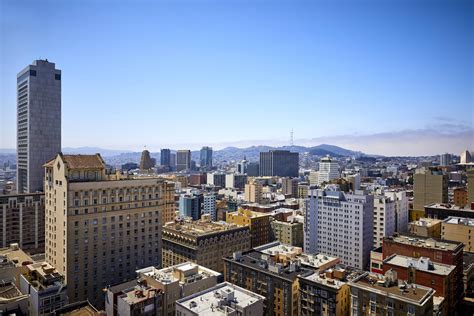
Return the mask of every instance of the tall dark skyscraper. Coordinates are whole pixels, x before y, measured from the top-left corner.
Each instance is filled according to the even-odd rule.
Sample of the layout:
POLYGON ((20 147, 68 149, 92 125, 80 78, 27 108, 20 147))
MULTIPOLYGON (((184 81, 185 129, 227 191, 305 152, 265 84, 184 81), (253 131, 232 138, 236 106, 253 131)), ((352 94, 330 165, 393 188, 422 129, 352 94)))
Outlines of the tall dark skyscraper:
POLYGON ((212 167, 212 157, 213 151, 211 147, 205 146, 201 148, 200 155, 200 165, 201 169, 210 170, 212 167))
POLYGON ((260 152, 260 176, 272 176, 293 177, 297 177, 299 168, 299 154, 293 152, 282 150, 272 150, 268 152, 260 152))
POLYGON ((171 167, 171 154, 170 149, 161 149, 160 162, 161 166, 171 167))
POLYGON ((43 191, 44 177, 44 171, 43 164, 54 158, 57 153, 61 151, 61 71, 55 68, 55 64, 44 60, 37 60, 18 73, 17 78, 17 192, 24 193, 43 191))
POLYGON ((183 171, 188 170, 188 172, 191 168, 191 151, 189 150, 178 150, 176 154, 176 171, 183 171))

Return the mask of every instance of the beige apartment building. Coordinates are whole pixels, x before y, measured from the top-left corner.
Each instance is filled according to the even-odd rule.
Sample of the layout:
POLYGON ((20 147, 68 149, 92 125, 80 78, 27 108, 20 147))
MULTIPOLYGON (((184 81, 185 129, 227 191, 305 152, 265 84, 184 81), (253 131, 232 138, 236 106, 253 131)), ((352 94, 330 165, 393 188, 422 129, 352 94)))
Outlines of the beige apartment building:
POLYGON ((109 285, 134 279, 136 269, 153 265, 161 266, 161 247, 162 213, 168 203, 173 203, 173 187, 160 178, 136 178, 126 175, 108 173, 104 162, 99 154, 93 155, 64 155, 60 153, 52 160, 45 164, 45 200, 46 204, 45 227, 45 251, 46 261, 56 268, 65 277, 70 302, 83 301, 87 299, 96 306, 103 307, 103 289, 109 285))
POLYGON ((244 192, 245 196, 245 200, 250 203, 261 203, 262 201, 262 193, 263 187, 260 181, 256 179, 252 178, 251 178, 245 186, 244 192))
POLYGON ((474 219, 458 217, 449 217, 443 221, 441 225, 441 238, 447 240, 456 241, 464 244, 464 252, 474 252, 474 219))
POLYGON ((168 223, 163 226, 163 267, 168 267, 189 261, 213 270, 222 273, 224 269, 224 264, 223 257, 231 256, 234 252, 250 250, 251 246, 251 234, 248 226, 240 226, 223 222, 212 222, 205 217, 202 220, 196 221, 183 220, 178 222, 168 223))
POLYGON ((298 247, 303 247, 304 242, 304 238, 303 223, 299 222, 292 222, 278 221, 276 220, 271 222, 271 225, 275 239, 283 243, 298 247))
POLYGON ((441 226, 442 220, 429 218, 420 218, 419 220, 408 223, 408 229, 409 233, 415 235, 428 238, 441 238, 441 226))
POLYGON ((428 170, 422 169, 417 171, 414 175, 414 199, 413 210, 422 212, 424 210, 424 206, 433 203, 448 203, 448 177, 440 171, 432 170, 428 170))

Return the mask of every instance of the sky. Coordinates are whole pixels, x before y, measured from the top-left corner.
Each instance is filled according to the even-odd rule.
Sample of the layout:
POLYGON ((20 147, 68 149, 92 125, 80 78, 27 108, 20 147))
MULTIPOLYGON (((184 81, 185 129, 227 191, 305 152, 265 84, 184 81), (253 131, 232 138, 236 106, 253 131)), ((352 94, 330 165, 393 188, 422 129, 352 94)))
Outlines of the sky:
POLYGON ((449 0, 305 1, 198 1, 74 1, 44 1, 0 0, 0 148, 16 148, 16 74, 33 60, 46 58, 62 70, 62 147, 86 146, 139 151, 145 146, 153 151, 163 147, 195 149, 208 144, 217 149, 227 146, 282 145, 289 143, 292 128, 296 145, 315 145, 327 143, 369 153, 391 155, 420 155, 446 152, 459 153, 465 148, 474 149, 474 1, 449 0))

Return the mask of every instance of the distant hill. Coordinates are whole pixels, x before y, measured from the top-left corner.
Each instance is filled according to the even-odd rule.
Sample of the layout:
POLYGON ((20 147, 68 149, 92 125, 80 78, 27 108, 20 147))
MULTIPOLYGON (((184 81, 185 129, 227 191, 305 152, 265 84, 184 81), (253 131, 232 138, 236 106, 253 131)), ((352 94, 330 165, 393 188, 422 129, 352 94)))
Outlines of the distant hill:
MULTIPOLYGON (((213 152, 214 161, 237 161, 242 160, 245 156, 248 161, 258 161, 260 152, 272 150, 289 150, 293 152, 304 153, 308 153, 314 156, 324 156, 329 155, 333 157, 360 157, 365 155, 362 152, 345 149, 334 145, 324 144, 312 147, 296 146, 286 146, 276 147, 261 145, 244 148, 228 147, 213 152)), ((80 147, 76 148, 66 147, 62 151, 66 154, 91 154, 100 153, 108 164, 115 165, 120 165, 129 162, 140 162, 141 152, 137 152, 124 150, 114 150, 95 147, 80 147)), ((8 159, 16 158, 16 151, 13 149, 0 149, 0 155, 4 156, 8 155, 8 159)), ((198 149, 192 152, 192 159, 199 163, 200 153, 198 149)), ((151 152, 151 157, 156 159, 159 164, 160 152, 151 152)))

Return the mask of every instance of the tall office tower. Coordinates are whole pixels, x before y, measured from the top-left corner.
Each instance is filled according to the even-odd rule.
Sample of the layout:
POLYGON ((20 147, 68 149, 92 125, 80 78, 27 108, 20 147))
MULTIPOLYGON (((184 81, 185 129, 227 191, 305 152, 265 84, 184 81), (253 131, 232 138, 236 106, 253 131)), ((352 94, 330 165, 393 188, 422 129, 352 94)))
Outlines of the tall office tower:
POLYGON ((321 185, 322 183, 332 181, 330 180, 336 179, 340 177, 339 168, 339 164, 331 159, 329 156, 325 156, 327 157, 322 158, 319 164, 319 170, 317 174, 317 185, 321 185))
POLYGON ((151 158, 150 153, 148 150, 144 150, 141 155, 140 168, 141 171, 146 171, 151 169, 154 167, 155 163, 154 159, 151 158))
POLYGON ((225 173, 215 172, 213 173, 207 173, 207 184, 222 188, 225 188, 226 183, 226 175, 225 173))
POLYGON ((244 155, 244 159, 237 164, 237 173, 242 174, 246 174, 247 172, 247 167, 248 161, 247 161, 245 156, 244 155))
POLYGON ((271 150, 268 152, 260 152, 260 176, 270 176, 293 177, 298 177, 299 165, 299 155, 300 154, 284 150, 271 150))
POLYGON ((191 168, 191 151, 189 150, 178 150, 176 154, 176 171, 184 171, 188 170, 188 172, 191 168))
POLYGON ((388 197, 394 202, 395 212, 395 231, 399 233, 403 233, 407 232, 408 228, 409 208, 409 203, 408 198, 405 191, 401 190, 391 190, 387 191, 384 191, 384 196, 388 197))
POLYGON ((0 195, 0 248, 8 247, 11 244, 18 244, 21 249, 33 253, 43 253, 44 249, 45 233, 44 229, 45 225, 45 202, 43 193, 33 193, 29 194, 9 195, 0 195))
POLYGON ((441 154, 439 158, 440 166, 448 166, 452 164, 452 158, 451 154, 447 153, 443 153, 445 154, 441 154))
POLYGON ((37 60, 18 73, 17 79, 17 193, 26 193, 43 191, 44 179, 44 173, 43 164, 54 157, 61 149, 61 71, 55 68, 55 64, 44 60, 37 60))
POLYGON ((59 154, 45 165, 46 238, 45 243, 46 261, 59 270, 65 277, 68 289, 68 295, 71 302, 87 300, 100 307, 104 306, 102 289, 109 285, 134 279, 136 269, 152 265, 161 266, 162 230, 162 213, 167 204, 174 203, 174 190, 163 179, 148 177, 134 177, 117 173, 108 175, 105 164, 100 155, 67 155, 59 154))
POLYGON ((245 196, 245 201, 249 202, 250 203, 261 203, 262 199, 262 193, 263 187, 259 180, 253 179, 252 179, 248 181, 248 182, 245 186, 244 192, 245 196))
POLYGON ((395 202, 388 197, 382 195, 378 195, 374 197, 374 206, 373 210, 374 214, 373 223, 374 223, 373 232, 373 247, 377 248, 382 246, 383 238, 385 237, 392 236, 396 230, 396 219, 395 202))
POLYGON ((170 167, 171 165, 171 154, 170 149, 161 149, 160 160, 160 162, 161 166, 170 167))
POLYGON ((202 213, 205 214, 209 214, 211 218, 212 221, 216 221, 217 219, 216 200, 216 195, 211 193, 204 195, 204 199, 202 213))
POLYGON ((467 164, 472 162, 472 158, 471 154, 468 150, 464 150, 466 151, 461 152, 460 157, 460 163, 463 164, 467 164))
POLYGON ((470 203, 474 203, 474 168, 467 171, 467 202, 470 203))
POLYGON ((176 171, 177 158, 177 154, 175 153, 170 153, 170 167, 171 171, 176 171))
POLYGON ((370 254, 373 243, 373 213, 374 203, 373 196, 369 195, 365 195, 362 191, 358 191, 354 194, 349 194, 338 191, 316 190, 311 190, 308 198, 305 202, 304 233, 305 244, 304 248, 305 252, 312 253, 323 253, 340 258, 342 263, 361 269, 365 268, 369 262, 370 254))
POLYGON ((210 170, 212 167, 212 161, 213 151, 211 147, 205 146, 200 150, 200 168, 204 170, 210 170))
POLYGON ((427 170, 423 168, 421 170, 417 170, 414 176, 414 197, 413 210, 418 211, 424 211, 424 206, 433 203, 448 203, 448 177, 440 171, 432 170, 427 170))
POLYGON ((179 213, 181 216, 188 217, 192 218, 192 220, 196 220, 200 219, 201 215, 201 202, 200 197, 199 195, 189 194, 182 194, 179 198, 179 213))

